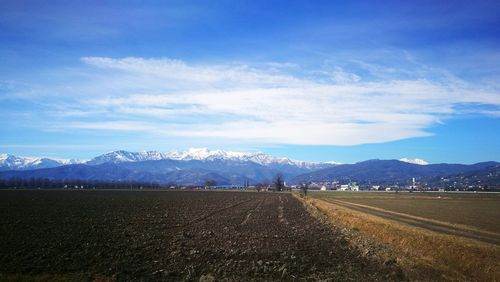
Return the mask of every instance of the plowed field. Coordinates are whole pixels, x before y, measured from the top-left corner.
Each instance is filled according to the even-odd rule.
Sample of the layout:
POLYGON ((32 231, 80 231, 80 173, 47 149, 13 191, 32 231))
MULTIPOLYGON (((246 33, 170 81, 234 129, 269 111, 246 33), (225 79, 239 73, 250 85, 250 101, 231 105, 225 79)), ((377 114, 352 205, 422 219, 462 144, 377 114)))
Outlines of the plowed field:
POLYGON ((257 280, 332 279, 337 280, 402 280, 399 269, 393 264, 381 265, 366 259, 350 246, 338 231, 321 223, 309 214, 300 202, 289 194, 282 193, 177 191, 0 191, 0 278, 26 278, 91 280, 95 278, 117 280, 197 280, 201 279, 257 280))

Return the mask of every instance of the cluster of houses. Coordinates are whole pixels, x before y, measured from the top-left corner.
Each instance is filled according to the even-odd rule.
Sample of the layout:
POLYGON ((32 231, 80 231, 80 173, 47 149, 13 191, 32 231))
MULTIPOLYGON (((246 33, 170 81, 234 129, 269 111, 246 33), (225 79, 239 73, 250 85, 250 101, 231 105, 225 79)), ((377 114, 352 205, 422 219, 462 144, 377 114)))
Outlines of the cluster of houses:
MULTIPOLYGON (((333 182, 312 182, 308 184, 308 189, 315 190, 326 191, 330 190, 345 191, 360 191, 360 186, 355 182, 351 182, 348 184, 340 184, 340 183, 336 181, 331 181, 333 182)), ((300 189, 302 185, 294 185, 290 188, 295 189, 300 189)))
MULTIPOLYGON (((440 185, 430 185, 429 183, 419 182, 414 178, 413 178, 403 184, 395 184, 387 185, 359 184, 353 181, 347 182, 343 182, 343 184, 339 181, 311 182, 307 183, 307 189, 311 190, 328 191, 351 191, 355 192, 360 191, 406 191, 410 192, 415 191, 481 191, 482 187, 459 185, 452 183, 446 179, 442 179, 440 185)), ((221 185, 206 187, 200 187, 203 189, 235 189, 263 191, 275 191, 276 189, 273 184, 264 184, 250 185, 246 182, 245 185, 221 185)), ((288 185, 284 181, 282 190, 302 190, 306 184, 288 185)))
MULTIPOLYGON (((308 184, 308 189, 312 190, 327 191, 393 191, 410 190, 414 190, 416 186, 414 185, 409 186, 407 185, 403 186, 397 185, 384 186, 380 185, 360 185, 356 182, 350 182, 347 184, 342 184, 336 181, 330 182, 312 182, 308 184)), ((295 189, 301 189, 302 185, 294 185, 290 188, 295 189)))

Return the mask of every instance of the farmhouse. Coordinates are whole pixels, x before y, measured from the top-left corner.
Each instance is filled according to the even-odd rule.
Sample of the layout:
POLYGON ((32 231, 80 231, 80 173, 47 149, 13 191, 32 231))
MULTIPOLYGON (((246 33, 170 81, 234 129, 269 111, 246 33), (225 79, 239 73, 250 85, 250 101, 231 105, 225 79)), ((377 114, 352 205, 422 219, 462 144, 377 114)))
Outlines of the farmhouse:
POLYGON ((359 184, 358 186, 356 182, 350 182, 348 186, 350 191, 359 191, 359 184))

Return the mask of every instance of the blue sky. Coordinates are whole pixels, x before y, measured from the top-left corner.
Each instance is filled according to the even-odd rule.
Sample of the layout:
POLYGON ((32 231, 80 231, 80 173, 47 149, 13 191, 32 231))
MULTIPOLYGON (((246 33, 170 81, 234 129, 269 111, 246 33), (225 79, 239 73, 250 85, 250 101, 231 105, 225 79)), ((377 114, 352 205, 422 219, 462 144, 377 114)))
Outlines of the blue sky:
POLYGON ((351 162, 374 158, 421 158, 431 162, 453 162, 470 163, 488 160, 500 160, 500 4, 496 1, 421 1, 417 4, 399 1, 240 1, 89 1, 74 4, 66 1, 1 1, 0 9, 0 152, 28 156, 87 158, 112 150, 181 150, 192 147, 263 152, 305 160, 351 162))

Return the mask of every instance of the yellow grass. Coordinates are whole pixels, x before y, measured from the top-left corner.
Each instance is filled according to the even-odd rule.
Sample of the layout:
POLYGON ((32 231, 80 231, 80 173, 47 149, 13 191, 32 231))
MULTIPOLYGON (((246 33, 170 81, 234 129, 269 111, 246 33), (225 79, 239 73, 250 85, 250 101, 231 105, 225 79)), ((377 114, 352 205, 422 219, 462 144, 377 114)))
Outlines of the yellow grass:
POLYGON ((413 227, 353 210, 320 200, 307 198, 303 202, 324 214, 332 224, 358 231, 360 235, 369 238, 373 242, 381 242, 390 247, 398 258, 398 263, 410 280, 437 280, 488 281, 500 281, 500 247, 495 245, 455 236, 448 235, 413 227))

